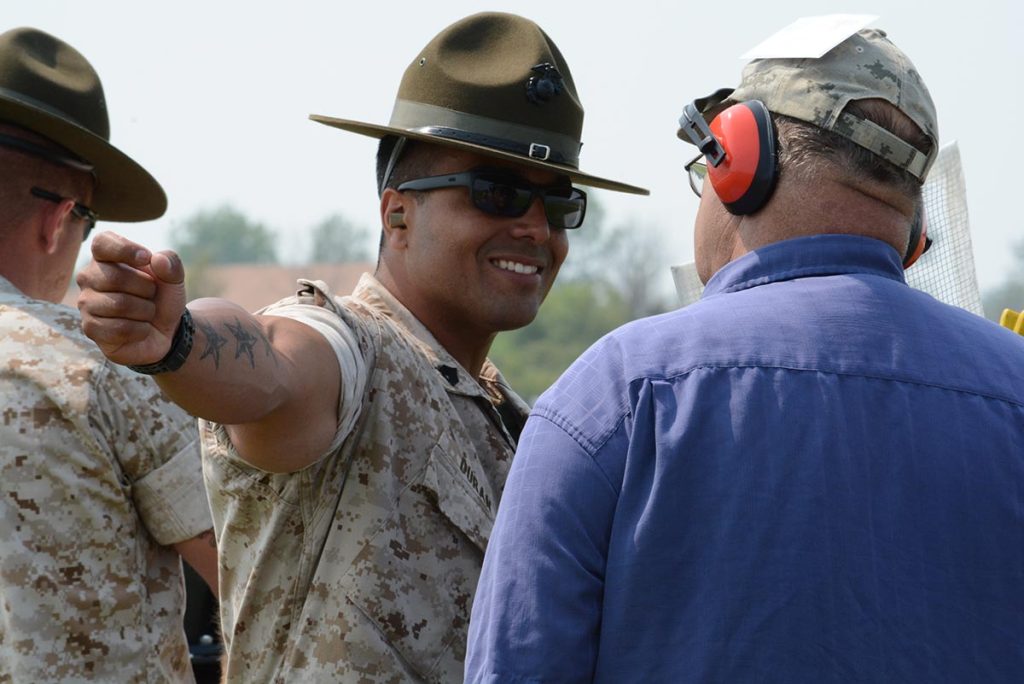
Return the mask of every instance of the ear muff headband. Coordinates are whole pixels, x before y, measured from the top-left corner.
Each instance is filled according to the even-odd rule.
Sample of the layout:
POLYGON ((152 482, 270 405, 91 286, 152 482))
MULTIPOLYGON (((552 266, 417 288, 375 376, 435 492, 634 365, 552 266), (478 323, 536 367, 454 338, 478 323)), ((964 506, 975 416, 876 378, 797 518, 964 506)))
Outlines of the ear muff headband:
POLYGON ((761 101, 753 100, 733 105, 718 115, 710 124, 710 130, 725 150, 725 158, 718 166, 708 165, 708 176, 716 194, 730 213, 737 215, 751 214, 762 208, 773 192, 777 176, 776 135, 769 111, 761 101))
POLYGON ((912 223, 910 237, 906 254, 904 255, 903 264, 904 269, 910 268, 931 246, 932 241, 927 235, 927 228, 925 214, 920 203, 918 203, 912 223))

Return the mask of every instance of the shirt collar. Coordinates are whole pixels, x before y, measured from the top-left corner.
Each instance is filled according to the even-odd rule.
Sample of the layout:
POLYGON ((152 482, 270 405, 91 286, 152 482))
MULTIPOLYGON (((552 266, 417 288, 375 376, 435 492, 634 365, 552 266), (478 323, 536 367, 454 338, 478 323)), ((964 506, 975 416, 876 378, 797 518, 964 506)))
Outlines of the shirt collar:
POLYGON ((854 235, 827 234, 796 238, 770 244, 747 254, 727 264, 711 277, 701 298, 718 294, 738 291, 770 283, 805 277, 858 273, 875 275, 905 283, 904 271, 897 252, 890 245, 877 239, 854 235))
POLYGON ((4 277, 0 275, 0 295, 15 296, 23 298, 28 298, 16 286, 4 277))
POLYGON ((363 273, 351 296, 366 303, 411 333, 422 352, 443 378, 448 392, 470 396, 483 396, 495 404, 515 396, 505 379, 489 359, 485 360, 478 379, 473 379, 470 373, 442 346, 425 326, 371 274, 363 273))

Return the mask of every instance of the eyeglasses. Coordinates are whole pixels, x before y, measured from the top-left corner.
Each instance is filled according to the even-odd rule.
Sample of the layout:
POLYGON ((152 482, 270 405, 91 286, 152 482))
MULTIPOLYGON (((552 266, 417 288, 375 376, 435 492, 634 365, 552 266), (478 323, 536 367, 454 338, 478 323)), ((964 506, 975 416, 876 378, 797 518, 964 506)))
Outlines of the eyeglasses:
POLYGON ((59 204, 64 201, 71 199, 75 203, 70 211, 78 218, 86 222, 86 226, 83 238, 84 243, 99 218, 98 214, 88 207, 74 200, 46 190, 34 186, 30 191, 33 196, 59 204))
POLYGON ((708 173, 706 162, 703 161, 704 155, 700 154, 684 166, 687 173, 690 187, 697 197, 701 197, 704 183, 708 173))
POLYGON ((540 187, 516 175, 488 169, 478 169, 465 172, 429 177, 407 181, 397 186, 398 191, 414 190, 421 191, 453 187, 469 187, 472 204, 486 214, 503 217, 520 217, 526 214, 535 199, 540 196, 549 225, 556 229, 576 229, 582 224, 586 211, 587 197, 585 192, 565 183, 549 187, 540 187))

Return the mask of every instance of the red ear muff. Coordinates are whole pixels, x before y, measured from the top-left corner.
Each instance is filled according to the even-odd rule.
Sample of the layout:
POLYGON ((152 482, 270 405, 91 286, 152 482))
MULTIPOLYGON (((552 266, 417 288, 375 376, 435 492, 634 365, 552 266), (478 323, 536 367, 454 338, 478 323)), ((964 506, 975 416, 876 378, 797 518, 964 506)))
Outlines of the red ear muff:
POLYGON ((912 222, 910 238, 908 244, 908 248, 903 260, 903 265, 904 269, 908 269, 931 247, 932 241, 927 235, 927 228, 925 214, 919 201, 912 222))
POLYGON ((733 105, 718 115, 710 124, 710 130, 725 152, 724 160, 716 166, 708 163, 708 177, 716 194, 730 213, 737 215, 752 214, 764 206, 773 191, 777 177, 776 137, 770 114, 762 101, 752 100, 733 105))

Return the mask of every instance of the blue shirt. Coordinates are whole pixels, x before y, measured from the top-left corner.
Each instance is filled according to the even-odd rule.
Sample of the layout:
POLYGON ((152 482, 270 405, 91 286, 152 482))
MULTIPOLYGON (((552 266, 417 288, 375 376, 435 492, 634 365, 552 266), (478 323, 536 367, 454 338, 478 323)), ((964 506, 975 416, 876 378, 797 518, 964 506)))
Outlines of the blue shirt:
POLYGON ((682 310, 623 326, 590 348, 538 402, 521 439, 488 548, 472 613, 467 670, 469 682, 973 682, 1024 681, 1024 338, 906 286, 897 252, 880 241, 854 236, 825 235, 776 243, 737 259, 713 276, 701 301, 682 310))

